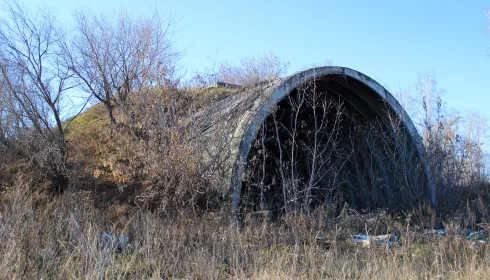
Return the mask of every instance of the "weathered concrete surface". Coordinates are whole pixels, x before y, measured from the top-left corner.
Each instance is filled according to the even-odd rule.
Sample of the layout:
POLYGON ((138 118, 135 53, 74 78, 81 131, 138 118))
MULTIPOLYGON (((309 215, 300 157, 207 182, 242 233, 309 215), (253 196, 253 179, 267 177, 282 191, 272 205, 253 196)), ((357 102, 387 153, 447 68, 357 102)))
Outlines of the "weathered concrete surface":
POLYGON ((385 88, 369 77, 357 71, 343 67, 333 67, 329 66, 310 69, 297 73, 269 84, 246 89, 241 92, 226 97, 196 116, 195 120, 202 122, 203 132, 202 136, 208 140, 207 158, 211 159, 215 162, 219 161, 224 175, 221 183, 224 188, 229 188, 233 195, 234 214, 238 223, 240 219, 238 211, 241 197, 242 185, 242 177, 246 169, 247 160, 252 144, 256 138, 262 124, 276 107, 280 101, 295 89, 308 81, 330 81, 336 88, 337 94, 341 95, 362 114, 369 118, 371 114, 383 118, 383 110, 388 106, 401 120, 414 142, 418 153, 423 162, 428 184, 430 200, 432 204, 436 205, 435 185, 425 158, 425 152, 422 140, 408 115, 399 103, 385 88))

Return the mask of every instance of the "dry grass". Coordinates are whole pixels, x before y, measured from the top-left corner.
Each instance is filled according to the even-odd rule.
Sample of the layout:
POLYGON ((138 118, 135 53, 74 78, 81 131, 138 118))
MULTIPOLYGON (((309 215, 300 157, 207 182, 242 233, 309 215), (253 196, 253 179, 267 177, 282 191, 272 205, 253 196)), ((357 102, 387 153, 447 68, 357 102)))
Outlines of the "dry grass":
MULTIPOLYGON (((285 216, 274 222, 268 222, 258 217, 247 217, 243 232, 236 232, 229 202, 220 201, 210 211, 205 202, 200 208, 197 197, 190 195, 198 187, 211 196, 212 184, 197 180, 201 170, 190 160, 200 150, 188 150, 188 145, 179 139, 169 142, 159 141, 179 128, 179 119, 174 117, 175 125, 158 115, 172 110, 157 108, 150 112, 144 105, 139 112, 135 103, 131 120, 119 130, 110 126, 102 106, 97 105, 75 119, 67 133, 70 147, 69 156, 71 187, 60 196, 49 197, 36 190, 37 185, 13 165, 9 165, 2 176, 9 177, 8 186, 0 186, 0 279, 449 279, 487 279, 490 274, 490 252, 486 246, 477 249, 471 248, 469 241, 458 235, 440 237, 424 234, 424 230, 435 227, 441 217, 447 229, 463 226, 476 227, 476 222, 488 222, 488 186, 482 186, 478 196, 458 196, 464 205, 447 202, 448 208, 442 213, 437 213, 426 206, 397 216, 383 212, 362 215, 350 209, 317 209, 309 215, 285 216), (377 234, 393 233, 400 236, 400 242, 393 247, 372 246, 367 249, 352 241, 352 234, 377 234), (104 233, 129 235, 131 245, 122 252, 116 245, 104 243, 104 233), (151 213, 151 202, 139 208, 135 201, 137 194, 154 192, 157 206, 151 213), (149 140, 127 133, 127 129, 138 132, 140 127, 144 127, 143 136, 153 133, 149 140), (193 211, 195 204, 200 211, 193 211)), ((198 108, 208 100, 232 93, 211 90, 194 104, 198 108)), ((155 95, 149 104, 168 104, 167 96, 155 95)))
POLYGON ((414 232, 416 226, 398 217, 394 217, 385 213, 361 215, 346 209, 337 219, 322 211, 318 211, 309 218, 301 216, 271 223, 255 219, 248 219, 246 229, 240 233, 235 231, 229 210, 224 206, 220 212, 209 212, 200 216, 194 216, 184 212, 171 217, 159 216, 145 211, 117 206, 101 209, 95 208, 92 194, 85 192, 67 192, 46 205, 35 207, 36 196, 21 191, 18 185, 0 196, 0 253, 3 257, 0 262, 0 279, 237 279, 477 279, 486 279, 490 272, 489 251, 485 246, 479 249, 470 248, 468 241, 458 236, 436 237, 414 232), (400 246, 363 248, 351 241, 350 234, 361 233, 376 234, 392 232, 401 235, 400 246), (103 246, 102 237, 104 232, 129 235, 132 248, 123 253, 114 246, 103 246), (328 243, 317 241, 317 236, 323 236, 328 243))

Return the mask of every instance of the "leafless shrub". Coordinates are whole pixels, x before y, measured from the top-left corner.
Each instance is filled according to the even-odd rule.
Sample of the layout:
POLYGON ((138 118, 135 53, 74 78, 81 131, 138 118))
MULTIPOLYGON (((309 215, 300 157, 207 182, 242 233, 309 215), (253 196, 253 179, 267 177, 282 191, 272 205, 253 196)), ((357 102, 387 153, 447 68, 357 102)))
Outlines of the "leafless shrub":
MULTIPOLYGON (((159 212, 168 214, 183 208, 196 210, 210 208, 222 194, 220 182, 220 166, 223 165, 220 158, 210 158, 206 150, 210 148, 210 144, 203 141, 201 122, 193 122, 199 106, 200 93, 192 92, 182 88, 175 87, 174 83, 171 83, 133 93, 127 99, 128 106, 123 114, 119 115, 120 126, 113 130, 109 148, 113 151, 104 162, 104 168, 98 171, 97 176, 111 176, 118 184, 121 190, 136 186, 138 190, 134 202, 145 208, 149 207, 159 212)), ((215 144, 217 149, 227 149, 226 145, 215 144)))
POLYGON ((217 81, 244 86, 248 86, 264 82, 269 82, 277 79, 283 76, 287 71, 289 66, 289 62, 284 62, 272 52, 269 52, 258 58, 243 58, 237 66, 230 63, 221 63, 217 70, 216 77, 217 81))

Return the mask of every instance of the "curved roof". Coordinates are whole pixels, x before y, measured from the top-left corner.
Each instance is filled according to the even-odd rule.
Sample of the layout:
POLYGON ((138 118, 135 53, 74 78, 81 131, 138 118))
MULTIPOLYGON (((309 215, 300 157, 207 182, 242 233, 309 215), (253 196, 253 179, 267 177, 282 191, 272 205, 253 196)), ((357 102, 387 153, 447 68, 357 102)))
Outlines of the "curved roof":
MULTIPOLYGON (((211 117, 206 119, 213 121, 205 126, 214 134, 224 134, 226 145, 229 145, 229 152, 224 160, 229 169, 225 177, 228 184, 233 193, 233 202, 235 214, 238 218, 238 207, 240 202, 241 188, 241 180, 246 168, 247 158, 253 143, 260 129, 261 125, 273 111, 281 100, 294 90, 306 82, 314 80, 333 80, 336 87, 337 94, 343 95, 344 99, 349 102, 363 115, 363 111, 385 118, 382 112, 386 105, 400 118, 415 143, 419 155, 423 160, 427 178, 431 202, 436 205, 435 187, 425 157, 425 151, 421 138, 407 113, 393 96, 381 85, 366 75, 349 68, 328 66, 315 68, 293 74, 270 84, 247 89, 242 92, 223 99, 213 106, 213 110, 207 112, 211 117), (219 125, 226 126, 227 130, 214 130, 219 125)), ((216 146, 220 144, 212 143, 216 146)))

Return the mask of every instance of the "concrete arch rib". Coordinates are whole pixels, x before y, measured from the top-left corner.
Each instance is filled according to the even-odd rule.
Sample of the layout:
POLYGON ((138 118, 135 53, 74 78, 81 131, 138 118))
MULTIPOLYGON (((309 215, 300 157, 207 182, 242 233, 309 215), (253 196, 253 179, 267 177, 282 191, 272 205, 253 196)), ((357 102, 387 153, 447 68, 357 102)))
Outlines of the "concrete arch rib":
MULTIPOLYGON (((436 205, 436 191, 435 184, 430 172, 425 155, 425 149, 423 145, 422 140, 409 116, 395 98, 383 87, 378 83, 369 77, 359 72, 349 68, 329 66, 314 68, 294 74, 283 79, 273 86, 261 93, 252 106, 246 115, 241 118, 235 131, 235 135, 239 140, 236 157, 233 166, 231 177, 231 189, 233 192, 233 205, 234 213, 238 228, 241 228, 241 218, 239 212, 239 207, 241 198, 242 186, 241 180, 246 168, 247 160, 252 144, 256 138, 262 124, 273 111, 281 100, 294 90, 306 82, 318 79, 333 77, 342 77, 343 80, 352 79, 359 82, 368 90, 361 93, 356 92, 357 95, 362 94, 370 96, 358 96, 364 99, 380 100, 390 108, 401 120, 416 145, 416 149, 423 162, 428 184, 429 198, 432 204, 436 205)), ((373 108, 379 106, 368 102, 370 109, 380 112, 380 108, 373 108)))

